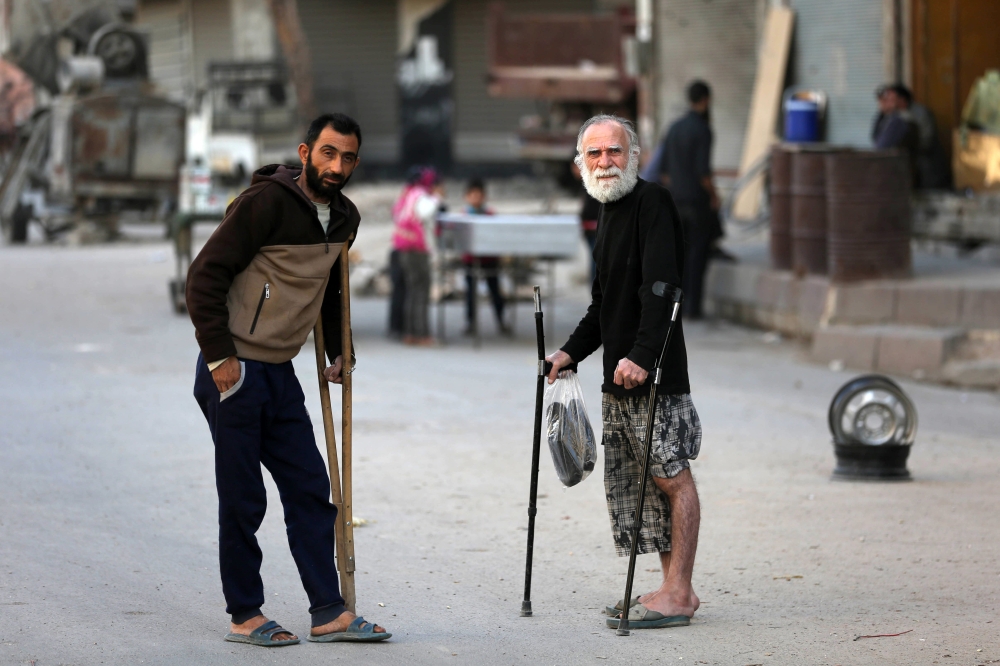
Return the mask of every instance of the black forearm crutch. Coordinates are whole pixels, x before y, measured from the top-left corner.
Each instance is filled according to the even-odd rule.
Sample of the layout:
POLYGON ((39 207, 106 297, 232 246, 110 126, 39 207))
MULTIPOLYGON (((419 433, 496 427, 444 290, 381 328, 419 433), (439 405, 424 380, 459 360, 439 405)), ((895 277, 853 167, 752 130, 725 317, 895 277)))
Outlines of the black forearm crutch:
POLYGON ((622 612, 617 631, 618 636, 629 636, 629 602, 631 598, 638 544, 640 536, 649 463, 651 456, 657 394, 662 375, 662 368, 666 354, 679 313, 683 294, 680 288, 661 282, 655 282, 652 289, 653 294, 660 297, 669 298, 674 302, 663 347, 655 369, 654 379, 650 388, 648 414, 644 443, 645 447, 640 479, 639 492, 633 528, 630 555, 624 599, 621 604, 622 612))
POLYGON ((539 286, 534 286, 535 323, 538 358, 538 374, 537 378, 531 470, 528 513, 528 526, 524 597, 520 613, 522 617, 532 616, 532 611, 530 597, 535 517, 537 512, 536 506, 543 407, 544 384, 546 373, 544 330, 539 286))

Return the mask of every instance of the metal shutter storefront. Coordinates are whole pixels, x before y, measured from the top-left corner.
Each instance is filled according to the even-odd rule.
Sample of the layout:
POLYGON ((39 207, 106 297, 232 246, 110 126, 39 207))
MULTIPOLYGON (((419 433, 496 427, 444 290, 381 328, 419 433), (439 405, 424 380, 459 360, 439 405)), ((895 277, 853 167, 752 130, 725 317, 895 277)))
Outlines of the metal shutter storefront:
POLYGON ((792 85, 824 90, 829 98, 826 128, 826 140, 832 143, 859 146, 871 146, 870 131, 876 108, 874 89, 884 81, 882 20, 883 4, 874 0, 792 0, 790 6, 796 13, 790 68, 792 85))
MULTIPOLYGON (((492 162, 517 160, 519 147, 516 133, 521 117, 538 112, 536 103, 530 99, 493 98, 487 93, 487 48, 486 19, 489 2, 485 0, 454 0, 455 83, 454 88, 456 107, 454 150, 456 160, 462 162, 492 162)), ((593 2, 577 0, 505 0, 506 12, 515 13, 584 12, 593 11, 593 2)))
POLYGON ((174 101, 186 103, 191 92, 191 79, 190 46, 187 34, 187 18, 184 4, 179 0, 143 0, 137 13, 136 26, 149 32, 149 70, 150 78, 162 94, 174 101))
POLYGON ((193 72, 195 85, 199 90, 206 89, 208 66, 210 62, 226 62, 234 60, 232 17, 230 11, 230 0, 198 0, 191 3, 191 27, 193 46, 193 72))
POLYGON ((662 138, 669 124, 687 111, 686 86, 692 79, 703 78, 712 88, 712 125, 714 130, 713 169, 736 169, 739 164, 756 72, 758 35, 762 14, 762 3, 756 0, 661 0, 657 5, 655 18, 658 140, 662 138))
POLYGON ((339 111, 348 113, 357 119, 364 131, 364 159, 370 163, 396 163, 399 155, 399 106, 397 98, 396 69, 397 35, 397 0, 298 0, 299 14, 310 47, 315 99, 321 111, 339 111))

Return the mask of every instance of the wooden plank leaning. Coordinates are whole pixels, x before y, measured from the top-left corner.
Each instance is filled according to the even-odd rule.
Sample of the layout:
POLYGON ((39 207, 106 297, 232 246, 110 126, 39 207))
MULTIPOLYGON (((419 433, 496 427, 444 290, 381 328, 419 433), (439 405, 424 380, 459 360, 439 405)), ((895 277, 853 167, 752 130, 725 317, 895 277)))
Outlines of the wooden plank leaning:
MULTIPOLYGON (((794 11, 784 6, 772 6, 768 10, 763 37, 758 57, 757 69, 739 171, 741 177, 745 175, 757 161, 767 154, 774 139, 774 131, 781 113, 782 89, 785 79, 794 21, 794 11)), ((750 219, 756 216, 763 190, 763 176, 758 176, 739 193, 734 204, 733 213, 737 219, 750 219)))

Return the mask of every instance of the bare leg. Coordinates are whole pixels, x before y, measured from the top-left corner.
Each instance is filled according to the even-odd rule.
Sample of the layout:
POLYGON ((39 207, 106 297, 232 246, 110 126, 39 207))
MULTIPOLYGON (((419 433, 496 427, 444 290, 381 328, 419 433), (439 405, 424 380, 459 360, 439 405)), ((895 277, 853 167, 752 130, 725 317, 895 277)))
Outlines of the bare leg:
POLYGON ((692 616, 701 603, 693 589, 691 581, 700 525, 700 504, 693 477, 688 468, 672 479, 653 477, 654 482, 668 496, 671 513, 671 552, 660 553, 664 581, 659 590, 643 597, 642 602, 646 607, 668 616, 677 615, 692 616))
POLYGON ((646 600, 650 599, 661 590, 663 589, 666 584, 670 564, 671 556, 670 550, 665 552, 660 552, 659 556, 661 563, 661 569, 663 577, 663 581, 660 588, 651 592, 641 595, 639 599, 640 603, 645 604, 646 600))

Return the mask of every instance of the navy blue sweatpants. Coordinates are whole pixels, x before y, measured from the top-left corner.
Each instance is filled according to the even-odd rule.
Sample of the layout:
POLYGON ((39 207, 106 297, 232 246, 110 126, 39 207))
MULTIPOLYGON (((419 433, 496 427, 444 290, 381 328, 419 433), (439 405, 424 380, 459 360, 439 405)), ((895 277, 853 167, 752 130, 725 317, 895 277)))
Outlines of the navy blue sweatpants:
POLYGON ((237 624, 259 615, 265 600, 260 570, 263 557, 255 536, 264 518, 267 502, 261 466, 266 467, 277 485, 283 508, 289 547, 309 599, 313 627, 330 622, 346 610, 339 588, 334 554, 336 509, 330 500, 330 487, 325 464, 316 445, 312 423, 304 405, 304 396, 291 362, 276 364, 240 359, 242 374, 237 384, 221 396, 202 356, 198 356, 194 395, 208 422, 215 445, 215 465, 219 507, 219 544, 222 585, 228 612, 237 624))

